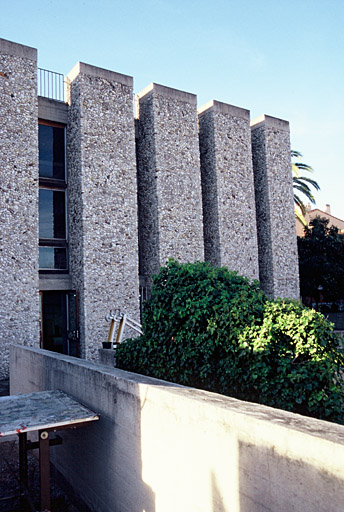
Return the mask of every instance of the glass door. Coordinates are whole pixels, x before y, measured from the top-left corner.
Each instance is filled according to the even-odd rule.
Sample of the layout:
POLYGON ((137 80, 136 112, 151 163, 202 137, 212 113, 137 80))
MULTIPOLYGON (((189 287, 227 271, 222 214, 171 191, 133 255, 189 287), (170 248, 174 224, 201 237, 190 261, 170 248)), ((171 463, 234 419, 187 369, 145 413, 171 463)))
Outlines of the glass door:
POLYGON ((77 296, 76 292, 68 291, 43 291, 41 294, 41 332, 42 348, 64 354, 79 357, 79 343, 78 320, 77 296))

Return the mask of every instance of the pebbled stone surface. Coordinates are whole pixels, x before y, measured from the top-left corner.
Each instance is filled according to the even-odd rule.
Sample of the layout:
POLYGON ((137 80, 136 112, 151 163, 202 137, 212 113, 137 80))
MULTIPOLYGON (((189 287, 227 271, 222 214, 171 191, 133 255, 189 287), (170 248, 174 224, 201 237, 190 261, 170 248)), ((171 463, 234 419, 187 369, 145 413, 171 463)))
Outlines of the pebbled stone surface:
POLYGON ((297 243, 295 224, 291 167, 289 123, 266 116, 264 116, 264 120, 252 126, 252 145, 256 201, 259 256, 259 268, 261 285, 268 295, 274 298, 278 297, 299 299, 299 277, 297 243))
POLYGON ((170 257, 185 262, 204 259, 202 206, 199 151, 197 125, 196 96, 153 84, 150 90, 138 95, 137 103, 138 111, 138 136, 137 145, 140 251, 140 274, 149 280, 170 257))
POLYGON ((0 319, 0 379, 7 378, 9 365, 9 346, 13 343, 35 346, 39 346, 39 304, 38 281, 38 111, 37 88, 37 64, 34 52, 25 52, 26 47, 11 43, 12 47, 0 40, 0 228, 0 268, 1 290, 0 319), (16 51, 15 56, 10 52, 13 47, 16 51))
POLYGON ((111 72, 106 78, 85 73, 82 66, 80 72, 69 85, 69 116, 67 132, 68 142, 67 152, 69 172, 69 218, 70 264, 73 287, 79 291, 81 357, 97 360, 101 343, 107 339, 109 324, 103 319, 110 309, 120 308, 135 320, 139 320, 139 302, 137 222, 137 196, 133 107, 133 87, 111 79, 111 72))
MULTIPOLYGON (((79 293, 81 357, 98 360, 98 350, 107 336, 109 325, 104 318, 110 308, 120 308, 135 319, 139 320, 139 272, 142 285, 149 288, 152 277, 170 256, 182 261, 207 260, 216 265, 225 265, 251 278, 258 277, 257 244, 259 251, 259 276, 263 289, 271 296, 299 298, 299 283, 290 156, 289 126, 287 122, 266 116, 252 126, 252 155, 247 110, 212 101, 212 107, 202 111, 199 119, 200 143, 198 137, 196 95, 153 84, 137 96, 137 139, 135 156, 135 131, 133 113, 133 89, 131 77, 79 63, 67 78, 69 100, 67 135, 69 240, 70 272, 73 286, 79 293), (251 157, 253 157, 255 196, 254 200, 251 157), (202 165, 202 187, 200 161, 202 165)), ((8 350, 11 343, 39 346, 38 221, 38 143, 37 50, 0 39, 0 275, 2 286, 2 298, 0 308, 0 380, 8 376, 8 350)))
POLYGON ((205 259, 215 265, 224 266, 252 279, 259 279, 257 236, 251 146, 251 138, 249 122, 249 111, 214 101, 210 106, 199 113, 200 149, 202 181, 204 229, 205 259))

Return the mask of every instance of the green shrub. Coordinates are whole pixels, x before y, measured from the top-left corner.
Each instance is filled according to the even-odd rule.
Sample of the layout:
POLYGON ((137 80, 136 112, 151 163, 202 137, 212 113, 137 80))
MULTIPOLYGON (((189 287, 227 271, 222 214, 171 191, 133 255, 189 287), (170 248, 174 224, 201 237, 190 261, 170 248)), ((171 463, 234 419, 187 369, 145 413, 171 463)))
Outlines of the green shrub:
POLYGON ((238 347, 235 341, 246 326, 256 322, 262 315, 266 298, 260 289, 257 281, 251 284, 249 280, 223 268, 213 267, 206 263, 179 264, 171 259, 166 267, 161 269, 160 274, 155 277, 150 300, 144 303, 143 324, 144 336, 129 341, 119 347, 116 354, 117 364, 121 367, 133 371, 180 383, 223 392, 223 373, 217 371, 224 361, 230 359, 234 371, 237 365, 235 361, 238 357, 237 351, 238 347))
POLYGON ((269 301, 260 289, 257 281, 252 282, 225 268, 217 268, 201 262, 183 264, 170 260, 155 278, 150 300, 145 303, 143 318, 144 336, 128 340, 119 346, 116 353, 117 366, 127 370, 236 397, 339 422, 342 422, 343 388, 339 369, 344 366, 343 357, 337 349, 337 340, 330 325, 322 315, 294 301, 269 301))
POLYGON ((338 339, 331 325, 322 314, 307 308, 297 301, 285 301, 279 300, 266 302, 262 323, 245 329, 238 339, 239 345, 248 350, 249 356, 249 367, 243 374, 243 399, 246 393, 247 399, 268 405, 340 423, 344 423, 344 390, 341 372, 344 367, 344 357, 338 349, 338 339))

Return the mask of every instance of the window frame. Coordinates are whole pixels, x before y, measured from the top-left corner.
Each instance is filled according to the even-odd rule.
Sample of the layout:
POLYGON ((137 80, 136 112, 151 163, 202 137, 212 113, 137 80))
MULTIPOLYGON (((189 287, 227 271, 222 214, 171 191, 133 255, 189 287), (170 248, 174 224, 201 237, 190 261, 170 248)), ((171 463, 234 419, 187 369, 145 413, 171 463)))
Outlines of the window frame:
POLYGON ((68 231, 68 194, 67 190, 68 184, 68 180, 66 150, 66 124, 45 120, 40 118, 38 120, 38 130, 40 125, 64 129, 64 179, 48 178, 39 176, 39 190, 44 189, 54 191, 60 191, 65 193, 65 230, 66 236, 64 239, 54 238, 39 238, 39 247, 43 247, 66 248, 66 269, 48 268, 39 268, 39 274, 69 274, 69 262, 68 239, 69 234, 68 231))

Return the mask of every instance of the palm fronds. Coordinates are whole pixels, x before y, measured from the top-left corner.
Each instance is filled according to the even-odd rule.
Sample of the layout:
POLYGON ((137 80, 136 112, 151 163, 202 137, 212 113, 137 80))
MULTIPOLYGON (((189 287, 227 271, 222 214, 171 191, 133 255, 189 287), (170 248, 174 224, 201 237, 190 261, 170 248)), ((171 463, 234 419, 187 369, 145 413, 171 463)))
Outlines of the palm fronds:
MULTIPOLYGON (((308 177, 301 174, 306 171, 312 173, 314 172, 313 168, 307 164, 297 161, 296 162, 292 161, 293 183, 294 192, 295 212, 296 216, 305 227, 307 224, 305 217, 306 211, 306 207, 303 201, 294 191, 297 191, 304 195, 312 204, 315 204, 315 200, 314 196, 310 187, 313 187, 316 191, 320 190, 320 187, 317 182, 313 179, 308 177)), ((291 158, 298 159, 302 158, 302 154, 298 151, 294 150, 291 150, 291 158)))

